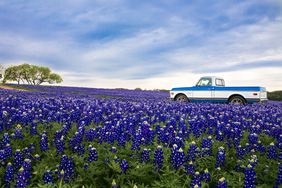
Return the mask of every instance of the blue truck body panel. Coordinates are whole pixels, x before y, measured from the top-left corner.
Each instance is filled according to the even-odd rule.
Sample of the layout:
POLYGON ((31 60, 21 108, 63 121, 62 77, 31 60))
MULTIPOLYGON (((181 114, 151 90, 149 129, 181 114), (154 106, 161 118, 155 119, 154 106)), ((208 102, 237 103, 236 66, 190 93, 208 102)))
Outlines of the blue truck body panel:
POLYGON ((172 91, 204 91, 212 89, 218 91, 265 91, 265 88, 257 86, 245 87, 232 87, 210 86, 195 86, 191 87, 184 87, 172 88, 171 92, 172 91))

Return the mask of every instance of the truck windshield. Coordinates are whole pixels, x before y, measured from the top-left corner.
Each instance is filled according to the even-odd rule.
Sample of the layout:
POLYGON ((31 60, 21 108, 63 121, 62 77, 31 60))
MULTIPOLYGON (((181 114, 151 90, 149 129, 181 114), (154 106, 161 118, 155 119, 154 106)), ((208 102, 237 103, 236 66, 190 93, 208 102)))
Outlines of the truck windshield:
POLYGON ((211 78, 201 78, 198 82, 196 86, 211 86, 212 85, 212 81, 211 78))

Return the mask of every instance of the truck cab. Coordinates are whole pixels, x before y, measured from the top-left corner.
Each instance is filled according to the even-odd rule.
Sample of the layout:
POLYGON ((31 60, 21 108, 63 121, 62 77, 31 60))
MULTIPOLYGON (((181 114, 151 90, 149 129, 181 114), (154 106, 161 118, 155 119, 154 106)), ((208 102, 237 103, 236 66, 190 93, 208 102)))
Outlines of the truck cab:
POLYGON ((217 77, 204 77, 200 78, 196 85, 196 86, 201 87, 217 86, 225 86, 225 83, 223 78, 217 77))
POLYGON ((192 102, 208 102, 221 103, 244 104, 249 103, 262 102, 267 101, 267 95, 265 87, 253 86, 238 86, 226 87, 224 79, 220 77, 212 76, 206 76, 200 78, 196 85, 191 87, 185 87, 175 88, 171 89, 170 94, 170 98, 175 101, 192 102))

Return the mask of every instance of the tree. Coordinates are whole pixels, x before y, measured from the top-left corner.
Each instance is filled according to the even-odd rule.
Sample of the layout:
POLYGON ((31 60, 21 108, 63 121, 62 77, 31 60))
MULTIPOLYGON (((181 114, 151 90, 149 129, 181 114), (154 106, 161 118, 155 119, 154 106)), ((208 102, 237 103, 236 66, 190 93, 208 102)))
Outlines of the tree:
POLYGON ((22 79, 22 76, 20 72, 19 66, 14 66, 7 68, 5 71, 4 79, 3 81, 5 84, 8 80, 12 81, 16 81, 19 84, 22 79))
POLYGON ((0 81, 3 77, 4 66, 0 64, 0 81))
POLYGON ((21 64, 23 65, 18 65, 19 70, 22 77, 23 83, 25 80, 28 84, 32 84, 31 72, 30 74, 33 65, 25 64, 21 64))
POLYGON ((39 66, 27 64, 20 64, 22 65, 13 66, 9 67, 5 72, 4 82, 9 81, 15 81, 19 84, 21 80, 23 83, 27 82, 26 83, 35 85, 39 85, 45 82, 49 83, 50 84, 56 83, 60 83, 63 81, 60 75, 53 73, 52 72, 48 67, 39 66))
POLYGON ((48 83, 50 84, 57 83, 61 83, 63 81, 60 75, 59 75, 55 73, 51 73, 49 77, 48 83))

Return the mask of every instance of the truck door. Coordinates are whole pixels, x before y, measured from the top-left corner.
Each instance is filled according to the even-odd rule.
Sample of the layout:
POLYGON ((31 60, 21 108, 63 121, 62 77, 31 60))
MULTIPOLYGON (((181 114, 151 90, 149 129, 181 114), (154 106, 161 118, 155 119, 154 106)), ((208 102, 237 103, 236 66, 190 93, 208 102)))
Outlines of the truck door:
POLYGON ((211 78, 207 78, 203 77, 205 78, 201 78, 194 88, 193 91, 193 100, 196 102, 204 102, 211 101, 212 99, 212 94, 214 94, 214 91, 211 89, 215 87, 212 86, 212 80, 211 78))
POLYGON ((217 78, 215 80, 215 86, 211 88, 212 94, 212 100, 215 102, 225 102, 227 100, 226 96, 226 92, 224 91, 225 83, 223 79, 217 78))

